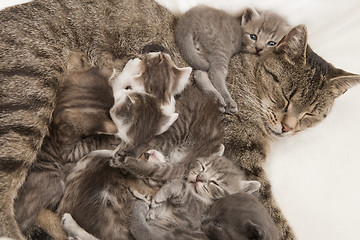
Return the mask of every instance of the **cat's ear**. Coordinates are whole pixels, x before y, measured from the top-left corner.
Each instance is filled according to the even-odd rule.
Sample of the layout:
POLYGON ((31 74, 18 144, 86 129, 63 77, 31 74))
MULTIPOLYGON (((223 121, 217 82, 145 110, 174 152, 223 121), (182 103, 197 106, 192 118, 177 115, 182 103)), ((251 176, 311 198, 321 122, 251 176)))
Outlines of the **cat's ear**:
POLYGON ((262 240, 266 238, 266 234, 263 228, 259 225, 255 223, 250 220, 248 220, 245 225, 246 229, 246 236, 249 238, 247 239, 262 240))
POLYGON ((259 16, 260 15, 256 9, 252 8, 248 8, 246 9, 245 9, 243 13, 239 18, 240 24, 243 25, 244 25, 249 22, 254 18, 259 16))
POLYGON ((175 113, 171 114, 172 115, 166 117, 161 123, 161 125, 159 129, 156 134, 157 135, 159 135, 163 133, 169 129, 172 124, 176 121, 178 117, 178 113, 175 113))
POLYGON ((246 181, 242 180, 241 183, 241 191, 242 191, 249 194, 257 194, 255 193, 259 192, 260 186, 261 186, 260 182, 256 181, 252 180, 254 181, 246 181))
POLYGON ((221 144, 218 151, 215 153, 217 156, 223 156, 225 150, 225 146, 222 144, 221 144))
POLYGON ((307 37, 307 29, 305 25, 298 25, 290 30, 288 34, 283 37, 282 39, 278 44, 275 51, 278 52, 285 54, 288 58, 288 59, 292 61, 296 60, 301 61, 305 64, 306 57, 307 37))
POLYGON ((340 69, 336 69, 334 76, 327 82, 327 86, 329 90, 335 98, 340 96, 346 92, 347 90, 356 85, 360 83, 360 75, 352 74, 347 72, 340 69))
POLYGON ((176 80, 176 89, 174 90, 174 94, 180 94, 184 89, 189 82, 190 77, 192 70, 192 68, 190 67, 179 68, 175 66, 173 70, 175 75, 176 80))

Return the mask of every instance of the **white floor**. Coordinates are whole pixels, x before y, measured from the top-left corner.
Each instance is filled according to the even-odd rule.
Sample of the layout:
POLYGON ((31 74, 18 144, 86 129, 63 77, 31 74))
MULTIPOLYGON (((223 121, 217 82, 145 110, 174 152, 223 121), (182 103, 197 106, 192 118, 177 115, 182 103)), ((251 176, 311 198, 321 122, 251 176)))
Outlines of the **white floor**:
MULTIPOLYGON (((273 183, 274 193, 277 200, 300 240, 360 240, 360 235, 358 229, 360 225, 360 189, 358 185, 360 181, 360 86, 356 86, 338 99, 331 113, 321 124, 301 134, 277 142, 273 148, 267 163, 267 171, 273 183)), ((293 25, 304 23, 309 29, 309 43, 318 54, 335 66, 354 73, 360 73, 360 0, 245 0, 157 0, 176 12, 180 13, 200 2, 235 13, 247 6, 254 6, 263 9, 272 9, 287 17, 293 25)), ((1 0, 0 9, 6 6, 24 2, 20 0, 1 0)))

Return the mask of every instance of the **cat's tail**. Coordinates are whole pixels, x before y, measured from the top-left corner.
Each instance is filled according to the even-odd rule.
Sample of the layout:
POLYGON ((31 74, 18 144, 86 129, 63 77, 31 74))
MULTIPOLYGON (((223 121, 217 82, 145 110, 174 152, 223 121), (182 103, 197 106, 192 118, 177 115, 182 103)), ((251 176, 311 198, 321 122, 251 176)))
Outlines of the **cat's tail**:
POLYGON ((193 68, 197 70, 208 71, 210 66, 210 65, 206 58, 204 53, 201 53, 201 48, 200 43, 196 44, 200 46, 195 46, 194 38, 192 32, 182 24, 178 24, 175 29, 175 40, 181 54, 184 60, 193 68))
POLYGON ((146 220, 146 214, 147 214, 149 210, 149 206, 145 201, 139 200, 135 200, 132 205, 132 209, 130 219, 130 231, 133 236, 136 240, 148 240, 157 239, 152 237, 152 234, 148 224, 146 220))

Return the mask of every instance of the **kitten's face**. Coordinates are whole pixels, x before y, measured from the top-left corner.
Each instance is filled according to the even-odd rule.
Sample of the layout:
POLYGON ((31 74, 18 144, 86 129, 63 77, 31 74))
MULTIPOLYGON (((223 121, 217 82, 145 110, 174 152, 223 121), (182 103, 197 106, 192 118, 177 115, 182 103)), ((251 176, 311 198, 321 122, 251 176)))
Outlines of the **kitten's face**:
POLYGON ((287 34, 290 29, 290 27, 286 21, 281 17, 271 12, 264 11, 259 14, 252 13, 256 15, 242 25, 243 36, 242 41, 242 51, 245 52, 252 53, 260 55, 266 52, 274 50, 275 46, 279 43, 282 38, 287 34))
POLYGON ((230 160, 222 156, 221 157, 215 154, 207 158, 200 158, 194 161, 191 165, 188 177, 188 182, 195 196, 207 203, 209 203, 226 195, 236 193, 242 191, 253 192, 259 189, 260 185, 257 181, 246 181, 244 173, 239 170, 230 160))
POLYGON ((350 87, 358 83, 360 79, 358 75, 354 75, 335 68, 323 60, 310 50, 306 42, 306 29, 303 25, 293 28, 277 47, 274 53, 269 53, 260 64, 257 71, 258 77, 263 81, 258 90, 262 115, 267 130, 273 135, 278 136, 293 134, 315 125, 325 118, 329 112, 336 97, 340 96, 350 87))

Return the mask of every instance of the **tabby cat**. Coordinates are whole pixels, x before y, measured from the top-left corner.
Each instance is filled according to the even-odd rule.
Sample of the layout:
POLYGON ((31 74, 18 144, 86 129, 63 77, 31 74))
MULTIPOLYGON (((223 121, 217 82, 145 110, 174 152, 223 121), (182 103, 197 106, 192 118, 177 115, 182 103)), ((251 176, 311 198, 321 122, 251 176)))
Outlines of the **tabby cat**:
MULTIPOLYGON (((0 124, 0 210, 0 236, 23 240, 24 238, 14 218, 13 204, 18 190, 25 180, 26 175, 38 152, 49 129, 52 113, 55 107, 57 94, 63 85, 69 52, 76 51, 86 53, 92 66, 107 66, 120 68, 131 58, 137 55, 144 45, 158 43, 166 47, 173 55, 174 63, 185 66, 176 47, 173 33, 176 17, 152 0, 92 1, 70 0, 61 1, 47 0, 36 0, 21 5, 8 8, 0 11, 0 76, 1 80, 0 109, 1 113, 0 124)), ((304 26, 297 26, 277 45, 275 53, 267 53, 260 57, 250 54, 235 55, 230 61, 228 79, 228 87, 240 110, 237 114, 223 116, 226 152, 230 157, 250 175, 263 183, 260 192, 262 196, 261 201, 268 209, 280 231, 280 239, 293 239, 294 235, 271 195, 271 187, 262 168, 272 141, 277 136, 284 136, 314 125, 322 120, 328 113, 335 99, 358 82, 360 77, 335 68, 315 54, 306 43, 307 33, 304 26), (268 108, 264 108, 259 98, 266 103, 268 108), (276 104, 271 100, 279 100, 276 104)))
POLYGON ((254 9, 249 8, 243 11, 239 17, 234 17, 221 10, 216 9, 203 5, 199 5, 187 11, 180 19, 175 29, 175 39, 181 53, 185 60, 194 68, 198 70, 195 76, 195 80, 201 89, 217 101, 221 112, 227 111, 233 113, 237 112, 237 105, 231 96, 226 86, 226 80, 230 58, 235 54, 241 51, 260 55, 266 52, 274 49, 274 47, 291 28, 285 19, 275 13, 268 11, 259 12, 254 9))
POLYGON ((273 220, 263 205, 253 195, 240 192, 235 194, 229 195, 222 198, 213 203, 207 212, 206 215, 201 224, 201 230, 212 240, 231 240, 229 239, 246 240, 250 239, 259 240, 278 240, 279 238, 276 226, 273 220))

